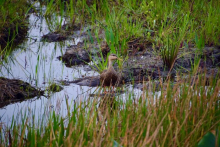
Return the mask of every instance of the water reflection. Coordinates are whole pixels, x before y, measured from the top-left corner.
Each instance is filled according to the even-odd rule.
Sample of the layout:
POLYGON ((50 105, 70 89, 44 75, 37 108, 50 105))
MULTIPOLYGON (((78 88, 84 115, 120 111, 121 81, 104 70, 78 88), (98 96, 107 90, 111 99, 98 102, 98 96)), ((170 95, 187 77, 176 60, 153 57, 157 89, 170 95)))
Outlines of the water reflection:
MULTIPOLYGON (((62 62, 57 59, 58 56, 62 55, 65 51, 67 45, 71 45, 77 43, 81 38, 76 38, 73 42, 73 39, 62 42, 54 43, 40 42, 41 36, 49 32, 49 28, 46 21, 43 17, 39 17, 32 13, 29 18, 30 24, 30 28, 28 32, 28 39, 14 51, 10 56, 9 62, 4 64, 1 68, 0 76, 5 77, 12 79, 20 79, 40 88, 45 89, 50 83, 57 82, 61 80, 66 80, 70 81, 81 77, 85 75, 90 76, 97 75, 98 73, 91 71, 84 71, 84 66, 76 66, 72 68, 66 68, 62 62)), ((66 114, 66 98, 69 104, 73 103, 73 101, 81 92, 85 93, 80 97, 88 97, 89 94, 93 92, 95 88, 82 87, 75 85, 71 85, 69 86, 64 86, 64 90, 53 94, 49 98, 45 98, 44 96, 9 105, 0 110, 1 121, 5 123, 12 121, 12 116, 26 112, 30 113, 35 114, 36 117, 48 112, 54 110, 58 113, 64 115, 66 114)))
MULTIPOLYGON (((84 76, 95 76, 99 74, 97 72, 93 71, 84 70, 87 65, 83 66, 75 66, 68 69, 62 62, 57 59, 57 57, 62 55, 69 44, 70 45, 77 44, 82 38, 76 38, 61 42, 53 42, 49 43, 40 41, 41 37, 46 34, 50 32, 49 29, 48 22, 42 17, 38 16, 35 14, 30 14, 29 21, 30 22, 28 34, 28 39, 21 45, 10 55, 10 59, 8 63, 4 63, 4 66, 0 67, 1 69, 0 76, 12 79, 16 78, 27 82, 42 89, 46 89, 49 84, 54 82, 59 83, 58 81, 63 80, 71 81, 84 76)), ((61 116, 67 116, 67 101, 69 106, 73 109, 73 105, 76 101, 80 102, 88 98, 90 94, 94 94, 94 91, 97 90, 97 87, 92 88, 90 87, 71 84, 68 86, 64 86, 64 88, 61 92, 54 93, 49 97, 42 96, 33 98, 33 99, 8 105, 0 110, 0 115, 1 119, 0 121, 6 124, 10 124, 13 116, 21 116, 20 119, 24 116, 31 115, 35 115, 35 119, 39 120, 43 117, 45 121, 52 110, 56 110, 54 111, 61 116)), ((141 94, 140 90, 133 91, 130 86, 126 91, 132 91, 136 98, 141 94)), ((125 99, 129 97, 129 93, 123 93, 122 97, 125 99)))

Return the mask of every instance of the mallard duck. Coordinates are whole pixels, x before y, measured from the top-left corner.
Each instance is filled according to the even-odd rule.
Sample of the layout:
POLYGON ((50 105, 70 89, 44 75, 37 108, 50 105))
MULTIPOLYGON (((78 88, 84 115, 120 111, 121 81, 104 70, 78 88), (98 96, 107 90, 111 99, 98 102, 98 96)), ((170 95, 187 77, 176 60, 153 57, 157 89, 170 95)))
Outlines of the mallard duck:
POLYGON ((100 78, 101 86, 114 86, 119 84, 121 79, 121 75, 116 72, 112 65, 113 60, 119 59, 117 60, 123 60, 119 58, 118 59, 117 55, 113 54, 110 54, 108 58, 108 66, 107 70, 105 70, 100 74, 100 78))

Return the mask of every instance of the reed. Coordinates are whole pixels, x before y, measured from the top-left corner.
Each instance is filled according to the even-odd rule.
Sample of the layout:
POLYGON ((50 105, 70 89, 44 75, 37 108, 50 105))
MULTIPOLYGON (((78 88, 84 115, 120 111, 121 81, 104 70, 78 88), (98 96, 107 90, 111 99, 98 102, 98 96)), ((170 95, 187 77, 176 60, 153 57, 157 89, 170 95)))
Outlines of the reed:
POLYGON ((159 96, 155 90, 154 82, 150 81, 150 86, 145 88, 141 97, 136 97, 131 93, 126 95, 126 99, 124 102, 121 97, 111 97, 99 98, 95 98, 85 101, 76 101, 73 106, 73 110, 68 109, 68 114, 64 119, 53 111, 47 121, 42 117, 40 120, 47 122, 45 124, 34 121, 34 116, 28 116, 27 112, 20 116, 22 121, 19 122, 14 119, 12 125, 7 127, 2 126, 0 129, 2 135, 1 142, 1 146, 7 146, 10 142, 12 146, 33 146, 37 145, 46 146, 101 146, 106 145, 111 146, 115 144, 123 146, 131 145, 136 146, 174 146, 195 146, 207 132, 214 130, 218 127, 220 118, 219 99, 220 83, 219 79, 212 78, 208 82, 203 75, 186 79, 178 77, 182 80, 175 84, 170 81, 165 85, 161 85, 162 90, 159 96), (209 86, 204 85, 209 82, 209 86))
MULTIPOLYGON (((199 74, 198 67, 200 60, 200 53, 205 45, 219 45, 219 39, 220 31, 219 27, 220 5, 219 1, 211 0, 208 2, 204 0, 185 1, 177 0, 157 0, 153 1, 147 0, 129 0, 125 1, 121 0, 114 1, 100 0, 90 1, 84 0, 72 1, 50 0, 44 3, 47 7, 45 15, 48 19, 48 24, 51 24, 51 31, 60 26, 64 17, 73 24, 77 22, 89 25, 98 25, 90 33, 91 39, 94 32, 100 45, 104 39, 110 48, 110 53, 113 53, 127 57, 128 53, 127 43, 132 39, 146 36, 153 45, 160 47, 159 53, 163 59, 165 65, 170 69, 174 65, 180 48, 184 50, 189 42, 196 44, 198 58, 193 62, 191 75, 187 78, 183 75, 176 78, 181 79, 176 83, 169 81, 160 86, 162 90, 160 94, 155 90, 154 81, 149 81, 150 85, 144 88, 142 94, 139 98, 132 93, 126 93, 125 100, 120 96, 116 97, 94 98, 90 98, 85 101, 77 101, 70 107, 67 102, 67 117, 61 117, 58 113, 52 112, 48 118, 43 115, 35 121, 35 115, 28 115, 28 111, 12 119, 11 127, 0 123, 0 146, 99 146, 160 146, 194 146, 202 144, 204 135, 214 131, 219 131, 219 125, 220 115, 219 102, 220 80, 214 77, 207 79, 204 72, 199 74), (105 30, 105 38, 99 38, 99 29, 105 30), (55 22, 50 18, 54 12, 61 14, 55 16, 55 22)), ((25 16, 27 9, 16 9, 18 5, 13 5, 5 1, 1 2, 0 25, 0 30, 8 26, 12 23, 16 24, 20 18, 24 19, 21 15, 25 16), (15 19, 7 20, 8 17, 15 19)), ((100 51, 101 56, 97 57, 95 65, 100 71, 105 70, 107 63, 100 51)), ((37 77, 41 60, 38 55, 36 67, 33 71, 37 77)), ((14 29, 17 31, 7 31, 15 37, 19 29, 14 29)), ((11 47, 10 40, 6 40, 8 47, 11 47)), ((216 136, 219 143, 219 137, 216 132, 216 136)), ((5 55, 10 55, 8 51, 5 55)))

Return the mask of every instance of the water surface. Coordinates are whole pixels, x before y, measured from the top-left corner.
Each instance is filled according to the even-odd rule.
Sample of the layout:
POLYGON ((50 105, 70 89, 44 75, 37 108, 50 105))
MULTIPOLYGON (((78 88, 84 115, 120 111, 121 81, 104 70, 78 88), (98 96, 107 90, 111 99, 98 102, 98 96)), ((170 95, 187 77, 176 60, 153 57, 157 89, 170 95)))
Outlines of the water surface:
MULTIPOLYGON (((1 69, 0 76, 12 79, 19 79, 27 82, 34 86, 41 88, 44 91, 50 83, 60 83, 57 81, 64 80, 71 81, 84 76, 94 76, 99 74, 95 71, 90 71, 84 70, 87 65, 82 65, 70 67, 66 67, 65 64, 58 60, 57 57, 65 53, 67 46, 76 44, 83 39, 75 36, 74 31, 72 36, 73 37, 65 41, 59 42, 43 42, 40 40, 42 36, 50 32, 51 24, 43 17, 37 14, 30 14, 29 21, 29 27, 27 40, 16 48, 12 53, 9 58, 8 63, 4 63, 1 69)), ((85 86, 80 86, 73 84, 68 85, 70 86, 62 86, 65 88, 61 91, 56 93, 51 94, 49 98, 43 96, 24 101, 11 104, 0 109, 0 121, 6 124, 10 124, 13 116, 24 116, 25 114, 30 115, 35 115, 35 118, 48 116, 53 109, 58 114, 65 117, 67 113, 66 100, 67 100, 69 105, 73 107, 73 103, 82 101, 88 98, 90 94, 96 92, 98 87, 93 88, 85 86)), ((122 95, 122 99, 128 97, 130 91, 138 97, 140 94, 140 90, 133 90, 132 86, 128 86, 126 92, 122 95)), ((57 20, 62 21, 62 25, 65 20, 61 20, 57 15, 53 15, 54 19, 57 20)))

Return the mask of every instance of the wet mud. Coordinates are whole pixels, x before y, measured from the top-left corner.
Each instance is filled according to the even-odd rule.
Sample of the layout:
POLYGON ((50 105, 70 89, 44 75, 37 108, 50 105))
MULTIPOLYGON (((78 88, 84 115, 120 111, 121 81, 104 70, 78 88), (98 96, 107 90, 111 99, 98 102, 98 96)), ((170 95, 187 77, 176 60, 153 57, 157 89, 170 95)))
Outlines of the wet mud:
POLYGON ((4 49, 7 45, 9 42, 9 44, 13 43, 12 46, 14 47, 19 44, 23 42, 25 39, 27 34, 28 28, 27 23, 28 25, 28 23, 25 19, 23 23, 21 20, 18 20, 18 21, 8 25, 9 26, 3 26, 5 27, 1 30, 0 31, 0 50, 4 49))
MULTIPOLYGON (((192 71, 193 64, 198 60, 198 56, 201 57, 199 61, 198 71, 197 76, 200 73, 205 73, 204 79, 206 77, 208 82, 212 77, 219 78, 220 56, 220 48, 215 46, 206 46, 200 54, 196 54, 197 50, 192 44, 189 48, 181 48, 178 55, 174 65, 172 69, 168 69, 164 64, 158 47, 154 48, 151 43, 145 38, 135 38, 128 42, 127 47, 126 53, 122 53, 128 56, 124 59, 123 64, 122 70, 119 71, 122 75, 122 79, 119 86, 126 84, 133 84, 133 87, 139 89, 144 90, 151 84, 147 82, 151 80, 156 81, 154 86, 155 90, 159 91, 164 86, 160 85, 168 79, 172 79, 174 83, 178 82, 177 75, 188 76, 192 71)), ((95 67, 90 67, 93 65, 87 65, 93 60, 98 58, 94 58, 98 56, 100 61, 102 56, 106 61, 107 54, 111 51, 108 45, 104 40, 99 44, 93 35, 91 40, 91 34, 88 34, 88 31, 81 33, 81 35, 84 39, 76 45, 72 45, 67 47, 66 52, 62 56, 56 57, 63 62, 64 62, 67 67, 71 67, 77 65, 85 65, 86 71, 91 71, 97 68, 95 67)), ((1 103, 0 108, 9 103, 18 101, 33 97, 40 95, 43 95, 43 91, 38 90, 31 86, 27 83, 19 80, 13 80, 2 78, 0 84, 8 90, 10 88, 9 93, 3 90, 0 94, 1 103)), ((80 30, 80 26, 79 25, 71 27, 71 25, 66 25, 66 24, 61 27, 61 32, 52 32, 43 36, 42 37, 42 41, 54 42, 66 40, 67 39, 76 32, 80 30)), ((95 76, 93 77, 85 77, 72 81, 59 81, 64 85, 69 85, 72 83, 82 86, 86 86, 93 87, 100 86, 100 76, 95 76)), ((51 87, 51 91, 57 91, 57 86, 51 87)), ((115 64, 114 67, 118 72, 119 70, 117 64, 115 64)), ((103 38, 104 34, 100 33, 100 38, 103 38)), ((62 88, 58 88, 58 91, 62 90, 62 88)))
POLYGON ((64 24, 61 28, 57 28, 57 31, 48 33, 49 34, 46 34, 41 37, 41 41, 48 42, 58 42, 63 41, 69 38, 71 37, 69 36, 74 34, 74 31, 80 30, 81 29, 81 25, 79 24, 73 24, 75 25, 68 24, 64 24))
POLYGON ((21 80, 15 79, 9 79, 1 77, 0 78, 0 108, 1 108, 11 103, 24 101, 24 100, 32 98, 36 96, 42 96, 44 93, 45 92, 32 86, 28 83, 21 80))
MULTIPOLYGON (((139 89, 143 89, 143 85, 139 84, 151 80, 160 80, 164 81, 168 79, 168 77, 175 82, 177 82, 176 77, 178 75, 186 75, 191 74, 193 66, 194 68, 195 61, 200 57, 198 69, 199 72, 197 74, 201 73, 206 74, 205 77, 207 81, 213 77, 219 77, 220 57, 220 48, 216 46, 211 47, 207 46, 203 49, 203 51, 198 54, 198 50, 192 44, 189 49, 183 48, 180 49, 176 60, 174 65, 172 69, 167 68, 164 64, 162 59, 158 48, 154 49, 150 42, 147 41, 143 38, 136 38, 128 43, 128 59, 123 63, 122 76, 121 84, 134 84, 134 88, 135 87, 139 89)), ((100 86, 99 80, 99 76, 95 77, 86 77, 70 82, 83 86, 89 86, 93 87, 96 86, 100 86)), ((97 48, 97 44, 93 43, 95 44, 87 50, 88 54, 89 54, 93 57, 94 54, 98 54, 102 53, 105 58, 107 54, 110 51, 108 45, 103 43, 102 47, 102 51, 97 53, 92 52, 90 48, 97 48)), ((82 42, 79 47, 77 44, 78 49, 72 49, 76 51, 74 52, 81 53, 76 50, 85 46, 82 42)), ((160 90, 159 82, 155 88, 160 90)), ((64 62, 71 62, 71 57, 64 62)), ((119 70, 116 64, 114 67, 118 72, 119 70)), ((83 57, 78 55, 79 58, 86 60, 83 57)), ((95 68, 90 68, 91 71, 95 68)), ((76 55, 73 56, 75 59, 76 55)))
POLYGON ((62 41, 67 39, 67 37, 61 34, 57 33, 49 33, 47 34, 43 36, 42 35, 41 41, 50 42, 57 42, 62 41))
POLYGON ((74 65, 84 64, 84 65, 91 61, 90 56, 90 52, 88 50, 84 49, 84 44, 82 43, 78 43, 77 45, 73 45, 67 48, 67 49, 64 55, 63 56, 59 56, 58 59, 65 63, 66 66, 69 67, 73 66, 74 65))

